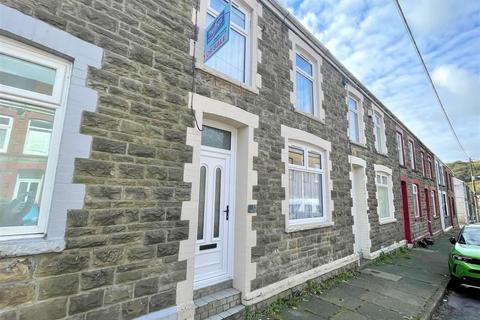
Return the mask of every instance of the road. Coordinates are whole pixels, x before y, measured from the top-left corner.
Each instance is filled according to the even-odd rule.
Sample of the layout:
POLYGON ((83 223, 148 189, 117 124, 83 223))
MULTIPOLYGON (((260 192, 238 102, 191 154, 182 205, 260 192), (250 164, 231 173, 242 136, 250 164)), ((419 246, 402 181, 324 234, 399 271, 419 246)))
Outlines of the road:
POLYGON ((433 320, 476 320, 480 319, 480 288, 457 286, 448 286, 447 292, 437 310, 432 317, 433 320))

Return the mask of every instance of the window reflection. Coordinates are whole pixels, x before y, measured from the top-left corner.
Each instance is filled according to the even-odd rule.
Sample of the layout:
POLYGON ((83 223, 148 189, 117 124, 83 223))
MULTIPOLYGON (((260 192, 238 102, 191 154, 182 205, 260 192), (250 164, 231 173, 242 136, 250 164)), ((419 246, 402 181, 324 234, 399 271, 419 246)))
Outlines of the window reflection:
POLYGON ((2 125, 0 129, 1 142, 0 163, 0 227, 34 226, 38 224, 43 186, 49 151, 54 115, 52 110, 15 103, 0 99, 0 117, 2 125))

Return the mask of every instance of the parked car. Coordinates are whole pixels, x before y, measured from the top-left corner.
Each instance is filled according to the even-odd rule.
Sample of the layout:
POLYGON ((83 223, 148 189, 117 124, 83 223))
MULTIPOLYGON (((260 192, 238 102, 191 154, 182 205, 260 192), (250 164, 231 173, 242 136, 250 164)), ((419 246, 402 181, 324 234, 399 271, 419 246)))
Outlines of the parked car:
POLYGON ((472 225, 466 225, 462 229, 457 237, 451 237, 450 242, 455 245, 451 250, 448 262, 452 281, 458 283, 464 282, 466 283, 475 282, 476 284, 480 283, 480 224, 474 224, 472 225))

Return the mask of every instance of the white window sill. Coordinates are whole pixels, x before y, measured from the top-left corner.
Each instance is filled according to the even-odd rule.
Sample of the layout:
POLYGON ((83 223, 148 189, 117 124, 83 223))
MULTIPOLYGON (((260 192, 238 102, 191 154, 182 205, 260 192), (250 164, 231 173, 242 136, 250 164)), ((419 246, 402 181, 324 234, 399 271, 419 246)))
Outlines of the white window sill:
MULTIPOLYGON (((243 83, 224 74, 210 67, 209 67, 203 63, 197 61, 195 64, 195 67, 207 73, 214 75, 214 76, 222 79, 233 84, 234 85, 242 87, 242 88, 255 94, 259 94, 259 89, 255 86, 250 85, 252 84, 247 84, 243 83)), ((257 75, 253 75, 251 76, 255 76, 257 75)))
POLYGON ((288 233, 300 231, 305 230, 315 229, 329 227, 334 225, 334 222, 315 222, 313 223, 306 223, 288 224, 285 231, 288 233))
POLYGON ((28 255, 33 255, 52 252, 60 252, 64 250, 65 246, 65 241, 62 239, 53 239, 49 240, 45 238, 29 238, 25 239, 21 239, 4 241, 0 241, 0 258, 12 257, 16 257, 28 255))
POLYGON ((367 148, 365 143, 352 141, 349 137, 349 139, 350 143, 356 146, 358 146, 363 148, 367 148))
POLYGON ((307 117, 311 119, 319 122, 323 124, 325 124, 325 119, 307 112, 301 110, 294 107, 294 112, 298 113, 307 117))
POLYGON ((395 218, 386 218, 384 219, 380 219, 379 222, 380 225, 383 225, 397 222, 398 220, 395 218))

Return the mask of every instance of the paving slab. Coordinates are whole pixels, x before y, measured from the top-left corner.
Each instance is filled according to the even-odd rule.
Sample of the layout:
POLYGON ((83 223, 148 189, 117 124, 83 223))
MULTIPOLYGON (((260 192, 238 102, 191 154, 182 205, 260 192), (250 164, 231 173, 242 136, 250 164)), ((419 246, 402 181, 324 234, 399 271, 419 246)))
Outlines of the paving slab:
POLYGON ((439 291, 444 289, 449 279, 447 261, 450 246, 448 242, 449 233, 438 238, 435 245, 428 249, 412 250, 408 256, 394 257, 391 262, 377 265, 375 263, 371 264, 358 275, 343 282, 317 296, 310 296, 300 303, 297 308, 285 310, 281 315, 280 319, 288 320, 293 319, 365 320, 374 320, 381 319, 396 320, 415 319, 423 316, 435 299, 439 291))

